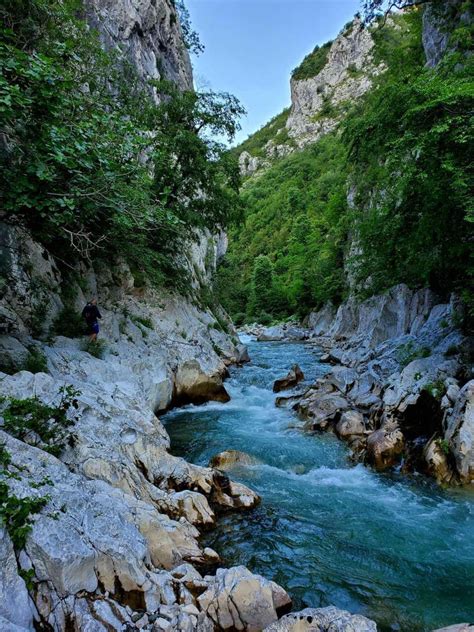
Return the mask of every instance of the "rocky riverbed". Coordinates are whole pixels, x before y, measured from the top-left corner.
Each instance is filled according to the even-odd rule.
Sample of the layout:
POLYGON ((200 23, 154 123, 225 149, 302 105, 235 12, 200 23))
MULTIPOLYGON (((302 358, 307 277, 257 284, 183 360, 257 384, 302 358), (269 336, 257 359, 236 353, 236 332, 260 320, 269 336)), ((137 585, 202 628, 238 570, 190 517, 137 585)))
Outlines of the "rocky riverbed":
POLYGON ((297 411, 303 428, 310 431, 331 431, 350 445, 355 458, 382 470, 401 464, 403 471, 420 470, 444 484, 470 484, 474 479, 474 384, 472 368, 473 341, 462 333, 459 325, 462 320, 462 305, 454 296, 445 304, 430 290, 413 291, 401 284, 383 295, 359 302, 352 298, 336 310, 328 305, 320 311, 311 313, 302 328, 294 324, 264 328, 255 326, 248 328, 261 341, 309 340, 326 351, 320 359, 328 365, 327 373, 300 395, 277 399, 278 406, 290 405, 297 411))

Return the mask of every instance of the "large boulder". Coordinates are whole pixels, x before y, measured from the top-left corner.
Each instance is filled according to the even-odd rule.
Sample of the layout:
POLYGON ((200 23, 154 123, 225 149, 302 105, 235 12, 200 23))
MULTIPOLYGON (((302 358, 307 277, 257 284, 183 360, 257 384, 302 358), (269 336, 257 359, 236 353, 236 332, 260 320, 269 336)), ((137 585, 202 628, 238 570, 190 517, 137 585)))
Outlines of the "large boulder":
POLYGON ((258 333, 257 340, 260 341, 281 341, 285 339, 285 331, 283 326, 278 325, 274 326, 265 328, 258 333))
MULTIPOLYGON (((449 444, 454 457, 459 478, 462 483, 470 483, 474 481, 474 379, 465 384, 458 394, 453 408, 448 410, 444 423, 445 429, 445 437, 449 444)), ((455 388, 451 388, 452 397, 455 397, 455 388)), ((448 388, 448 396, 450 392, 448 388)))
POLYGON ((224 403, 230 401, 230 397, 223 384, 222 378, 218 373, 208 374, 203 371, 200 364, 197 360, 189 360, 180 365, 176 371, 173 401, 174 405, 180 405, 188 403, 201 404, 210 401, 216 401, 224 403))
POLYGON ((249 632, 258 632, 274 622, 291 607, 291 599, 283 589, 273 582, 253 574, 243 566, 227 569, 218 569, 215 577, 206 577, 209 583, 208 589, 198 597, 199 606, 220 630, 245 630, 249 632))
POLYGON ((353 410, 348 410, 343 413, 340 420, 336 425, 336 433, 340 438, 348 440, 356 436, 356 437, 363 436, 366 431, 366 426, 364 416, 359 411, 353 410))
POLYGON ((294 364, 291 368, 287 375, 283 378, 277 379, 274 383, 273 388, 273 392, 278 392, 292 388, 296 386, 305 379, 304 373, 301 369, 298 364, 294 364))
POLYGON ((317 609, 307 608, 299 612, 289 614, 281 618, 278 622, 274 623, 265 629, 265 632, 377 632, 377 626, 374 622, 361 615, 353 615, 346 611, 338 609, 333 606, 317 609))
POLYGON ((379 470, 384 470, 393 466, 398 463, 405 447, 405 442, 403 434, 400 429, 396 426, 387 425, 387 426, 376 431, 369 435, 367 442, 367 448, 366 461, 379 470))

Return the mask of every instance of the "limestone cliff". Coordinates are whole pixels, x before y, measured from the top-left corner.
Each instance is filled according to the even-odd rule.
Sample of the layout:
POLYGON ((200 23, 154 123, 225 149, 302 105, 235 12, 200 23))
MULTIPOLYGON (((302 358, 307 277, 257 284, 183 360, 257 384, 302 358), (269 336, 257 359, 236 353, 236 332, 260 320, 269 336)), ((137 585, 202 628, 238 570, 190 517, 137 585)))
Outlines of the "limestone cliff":
POLYGON ((240 166, 242 174, 248 176, 269 166, 272 161, 283 157, 295 150, 316 141, 336 128, 350 106, 371 88, 374 77, 384 69, 383 63, 376 63, 373 56, 375 44, 371 29, 365 27, 360 18, 357 17, 342 30, 334 41, 316 49, 307 59, 316 54, 323 58, 320 69, 313 77, 310 70, 295 69, 291 81, 291 106, 285 121, 278 120, 279 125, 273 126, 272 137, 263 147, 264 159, 260 156, 253 156, 249 151, 243 151, 240 156, 240 166))
POLYGON ((104 46, 109 49, 116 49, 132 63, 139 75, 144 81, 152 79, 168 79, 184 89, 192 89, 193 85, 192 69, 188 52, 183 42, 181 29, 175 6, 170 0, 146 0, 142 1, 122 0, 86 0, 85 5, 87 19, 90 25, 98 30, 104 46))
POLYGON ((286 125, 290 137, 294 139, 299 147, 318 140, 321 136, 335 129, 345 109, 370 89, 373 77, 383 70, 383 65, 374 63, 373 54, 375 43, 370 30, 366 28, 359 18, 355 18, 352 23, 339 34, 330 47, 325 65, 317 75, 303 80, 291 78, 291 110, 286 125))

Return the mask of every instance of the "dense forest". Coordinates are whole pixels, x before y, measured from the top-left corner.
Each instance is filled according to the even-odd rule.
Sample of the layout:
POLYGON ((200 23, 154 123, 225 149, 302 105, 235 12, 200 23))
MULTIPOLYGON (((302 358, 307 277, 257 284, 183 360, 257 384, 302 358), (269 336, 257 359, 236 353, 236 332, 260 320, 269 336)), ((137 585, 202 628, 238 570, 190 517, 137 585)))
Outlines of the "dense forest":
MULTIPOLYGON (((224 226, 240 207, 237 191, 239 180, 235 161, 225 154, 223 145, 211 139, 211 134, 233 138, 243 108, 231 95, 180 90, 168 80, 141 82, 135 68, 114 50, 104 51, 97 33, 89 28, 83 18, 84 5, 78 0, 8 0, 0 6, 0 195, 2 211, 10 221, 24 226, 61 261, 76 260, 107 260, 118 255, 126 258, 137 274, 145 275, 156 283, 171 283, 186 291, 186 275, 177 255, 196 229, 224 226)), ((197 37, 190 27, 183 2, 176 2, 175 12, 181 10, 183 38, 188 48, 199 48, 197 37)))
MULTIPOLYGON (((382 18, 369 26, 375 41, 374 58, 387 66, 364 97, 353 103, 341 117, 340 127, 319 141, 278 160, 245 181, 241 195, 246 220, 231 229, 230 250, 219 271, 218 288, 221 300, 238 323, 257 320, 265 323, 294 316, 301 316, 331 300, 337 306, 351 291, 362 297, 381 292, 400 281, 415 287, 429 286, 444 296, 453 291, 459 292, 473 311, 472 223, 474 219, 470 198, 472 155, 473 57, 465 54, 473 39, 469 26, 461 24, 450 35, 449 51, 435 69, 427 67, 422 44, 422 11, 416 8, 386 20, 382 18)), ((237 148, 259 156, 269 139, 280 143, 284 123, 289 113, 285 111, 237 148)), ((292 74, 305 79, 312 67, 318 73, 325 61, 328 47, 316 48, 292 74)), ((329 103, 320 116, 335 116, 329 103)))

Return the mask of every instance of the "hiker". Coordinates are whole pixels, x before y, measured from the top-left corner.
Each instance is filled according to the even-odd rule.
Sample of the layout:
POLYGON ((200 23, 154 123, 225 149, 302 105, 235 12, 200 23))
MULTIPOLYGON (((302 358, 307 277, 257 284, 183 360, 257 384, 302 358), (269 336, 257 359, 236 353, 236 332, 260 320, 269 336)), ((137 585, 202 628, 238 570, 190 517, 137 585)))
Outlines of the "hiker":
POLYGON ((82 315, 86 322, 88 331, 89 338, 91 342, 96 342, 99 331, 99 326, 98 319, 101 319, 102 317, 97 307, 97 298, 92 298, 86 305, 82 311, 82 315))

